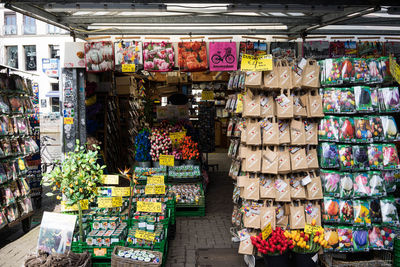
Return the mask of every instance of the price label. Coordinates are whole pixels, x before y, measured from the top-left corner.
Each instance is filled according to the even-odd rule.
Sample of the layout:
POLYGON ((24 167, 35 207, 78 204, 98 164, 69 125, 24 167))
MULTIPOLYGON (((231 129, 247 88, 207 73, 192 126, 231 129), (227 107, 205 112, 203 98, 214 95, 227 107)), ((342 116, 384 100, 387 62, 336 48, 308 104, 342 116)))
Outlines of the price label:
POLYGON ((137 230, 135 233, 135 238, 139 239, 143 239, 149 241, 154 241, 155 239, 155 233, 153 232, 149 232, 141 230, 137 230))
POLYGON ((241 67, 241 71, 255 71, 256 69, 256 62, 257 64, 256 57, 253 55, 243 54, 242 56, 241 67))
POLYGON ((97 256, 105 256, 107 253, 107 249, 105 248, 94 248, 94 249, 93 253, 97 256))
POLYGON ((122 64, 122 72, 135 72, 135 64, 122 64))
POLYGON ((130 187, 112 187, 112 196, 115 197, 126 197, 130 196, 130 187))
POLYGON ((257 62, 255 69, 257 71, 268 71, 272 70, 272 66, 273 62, 272 59, 272 55, 260 55, 262 56, 257 56, 256 60, 257 62))
POLYGON ((145 190, 145 194, 151 195, 156 194, 156 195, 165 194, 165 185, 146 185, 145 190))
POLYGON ((164 176, 151 176, 147 178, 147 185, 164 185, 164 176))
POLYGON ((122 205, 122 197, 99 197, 97 200, 98 208, 108 208, 121 207, 122 205))
POLYGON ((103 178, 103 184, 109 184, 118 185, 119 183, 119 175, 104 175, 103 178))
POLYGON ((64 118, 64 124, 73 124, 73 118, 71 117, 66 117, 68 118, 64 118))
POLYGON ((241 66, 241 70, 244 71, 267 71, 272 70, 272 63, 273 63, 272 59, 272 55, 261 55, 257 56, 244 54, 242 57, 241 66))
MULTIPOLYGON (((68 205, 67 206, 66 201, 61 201, 61 210, 62 212, 67 211, 77 211, 79 210, 77 204, 72 205, 68 205)), ((80 201, 82 211, 83 210, 88 210, 89 208, 89 203, 88 199, 85 199, 80 201)))
POLYGON ((160 155, 159 162, 160 165, 169 166, 174 166, 174 155, 160 155))
POLYGON ((320 232, 322 231, 322 227, 320 226, 313 226, 310 224, 306 224, 304 230, 305 233, 310 234, 314 233, 318 231, 320 232))
POLYGON ((138 201, 137 204, 137 211, 142 212, 148 212, 161 213, 162 211, 162 206, 160 202, 148 202, 138 201))
POLYGON ((214 100, 214 92, 212 91, 207 90, 203 90, 202 93, 202 100, 214 100))
POLYGON ((399 82, 400 84, 400 65, 394 60, 393 56, 390 56, 389 59, 389 64, 391 75, 394 77, 398 84, 399 82))
POLYGON ((267 239, 272 232, 272 228, 270 222, 262 231, 262 239, 265 240, 267 239))
POLYGON ((243 99, 244 95, 242 94, 238 94, 237 97, 237 102, 236 109, 235 113, 242 113, 243 111, 243 99))

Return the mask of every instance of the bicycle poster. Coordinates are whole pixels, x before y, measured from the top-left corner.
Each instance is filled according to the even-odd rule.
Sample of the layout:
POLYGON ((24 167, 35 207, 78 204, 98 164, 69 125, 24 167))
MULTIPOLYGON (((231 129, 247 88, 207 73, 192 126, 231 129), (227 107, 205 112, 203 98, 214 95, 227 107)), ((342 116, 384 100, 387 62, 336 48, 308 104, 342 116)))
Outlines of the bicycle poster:
POLYGON ((209 51, 210 71, 233 71, 237 70, 237 63, 236 42, 211 42, 209 45, 209 51))

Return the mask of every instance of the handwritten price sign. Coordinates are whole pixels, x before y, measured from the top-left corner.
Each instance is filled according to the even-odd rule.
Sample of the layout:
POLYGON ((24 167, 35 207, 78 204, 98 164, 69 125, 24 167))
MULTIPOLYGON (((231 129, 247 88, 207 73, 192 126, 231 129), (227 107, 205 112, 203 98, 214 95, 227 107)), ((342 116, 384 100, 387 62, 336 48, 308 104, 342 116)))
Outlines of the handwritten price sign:
POLYGON ((150 241, 154 241, 155 239, 155 233, 145 231, 141 230, 137 230, 135 233, 135 238, 140 239, 142 239, 150 241))
POLYGON ((115 197, 126 197, 130 196, 130 188, 128 187, 112 187, 112 196, 115 197))
POLYGON ((262 239, 265 240, 267 239, 272 232, 272 228, 270 222, 262 231, 262 239))
MULTIPOLYGON (((78 207, 77 204, 72 205, 68 205, 67 206, 66 201, 61 201, 61 210, 62 212, 67 211, 78 211, 78 207)), ((88 199, 85 199, 80 201, 81 209, 84 210, 88 210, 89 208, 89 203, 88 199)))
POLYGON ((242 71, 267 71, 272 70, 272 55, 264 55, 256 56, 244 54, 242 57, 241 68, 242 71))
POLYGON ((313 226, 310 224, 306 224, 304 230, 305 233, 310 234, 314 233, 318 231, 320 232, 322 231, 322 227, 320 226, 313 226))
POLYGON ((202 93, 202 100, 214 100, 214 93, 213 91, 209 91, 203 90, 202 93))
POLYGON ((119 183, 119 175, 105 175, 104 174, 102 183, 105 184, 109 184, 118 185, 119 183))
POLYGON ((137 211, 142 212, 148 212, 161 213, 162 211, 162 206, 160 202, 148 202, 138 201, 137 204, 137 211))
POLYGON ((164 176, 152 176, 147 178, 147 185, 164 185, 164 176))
POLYGON ((122 72, 135 72, 135 64, 122 64, 122 72))
POLYGON ((108 208, 121 207, 122 205, 122 197, 101 197, 97 199, 98 208, 108 208))
POLYGON ((145 194, 150 195, 154 195, 165 194, 165 185, 146 185, 145 190, 145 194))
POLYGON ((169 166, 174 166, 174 156, 172 155, 160 155, 159 162, 160 165, 169 166))

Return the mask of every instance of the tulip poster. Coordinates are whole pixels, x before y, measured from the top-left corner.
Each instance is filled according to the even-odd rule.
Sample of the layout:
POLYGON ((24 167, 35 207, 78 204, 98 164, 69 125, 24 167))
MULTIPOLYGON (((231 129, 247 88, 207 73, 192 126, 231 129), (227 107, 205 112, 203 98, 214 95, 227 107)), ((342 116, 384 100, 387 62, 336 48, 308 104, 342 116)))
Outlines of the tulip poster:
POLYGON ((120 41, 122 42, 118 42, 114 43, 115 59, 115 65, 117 66, 125 64, 133 64, 138 65, 143 63, 142 56, 142 43, 137 41, 120 41))
POLYGON ((201 71, 207 69, 207 48, 205 42, 180 42, 178 45, 178 62, 179 68, 183 71, 201 71))
POLYGON ((210 68, 211 71, 233 71, 237 70, 237 64, 236 43, 234 42, 211 42, 209 45, 210 68))
POLYGON ((144 69, 148 71, 155 71, 164 72, 171 71, 174 65, 174 52, 173 48, 172 43, 166 42, 159 42, 155 43, 151 42, 145 42, 143 46, 143 51, 144 69))

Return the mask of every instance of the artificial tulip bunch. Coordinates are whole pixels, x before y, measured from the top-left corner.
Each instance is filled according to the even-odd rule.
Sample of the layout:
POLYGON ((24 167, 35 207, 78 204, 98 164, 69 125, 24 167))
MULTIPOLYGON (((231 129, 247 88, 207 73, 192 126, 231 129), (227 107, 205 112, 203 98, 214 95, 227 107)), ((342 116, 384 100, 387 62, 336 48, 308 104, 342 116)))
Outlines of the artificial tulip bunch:
POLYGON ((262 233, 256 236, 252 236, 250 237, 253 245, 255 246, 260 253, 272 255, 273 254, 282 254, 288 250, 288 249, 292 249, 294 248, 293 243, 295 243, 291 240, 290 240, 285 236, 285 232, 279 227, 276 228, 276 229, 272 231, 271 235, 265 240, 262 239, 262 233))
POLYGON ((196 160, 200 157, 199 156, 198 144, 192 140, 190 136, 187 136, 180 141, 180 142, 182 153, 182 159, 185 160, 196 160))
POLYGON ((167 132, 161 129, 156 128, 152 128, 152 133, 150 137, 151 146, 150 153, 152 160, 154 161, 158 160, 160 155, 165 155, 170 154, 172 145, 171 140, 167 132))
POLYGON ((172 152, 172 155, 174 155, 174 159, 177 160, 181 160, 182 158, 182 153, 180 149, 178 149, 174 148, 172 152))

